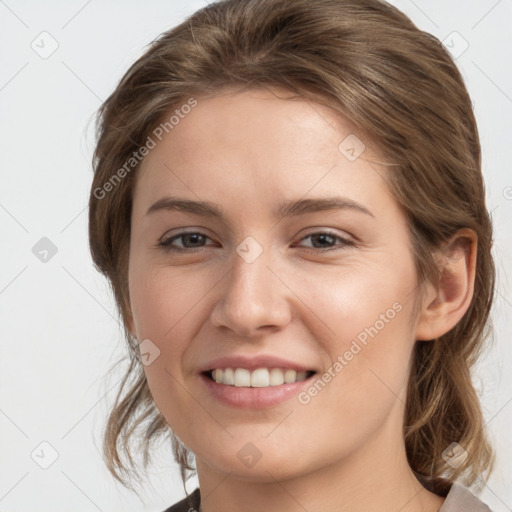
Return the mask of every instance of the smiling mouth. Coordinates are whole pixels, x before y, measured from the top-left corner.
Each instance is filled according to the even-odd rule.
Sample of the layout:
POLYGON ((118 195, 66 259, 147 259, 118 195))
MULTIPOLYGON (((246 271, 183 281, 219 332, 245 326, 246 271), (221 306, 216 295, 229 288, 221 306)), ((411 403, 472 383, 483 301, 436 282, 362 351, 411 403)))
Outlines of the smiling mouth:
POLYGON ((308 371, 297 371, 292 369, 270 368, 258 368, 252 371, 245 368, 216 368, 202 373, 216 383, 229 386, 240 387, 250 387, 259 388, 277 386, 299 382, 308 379, 317 372, 312 370, 308 371))

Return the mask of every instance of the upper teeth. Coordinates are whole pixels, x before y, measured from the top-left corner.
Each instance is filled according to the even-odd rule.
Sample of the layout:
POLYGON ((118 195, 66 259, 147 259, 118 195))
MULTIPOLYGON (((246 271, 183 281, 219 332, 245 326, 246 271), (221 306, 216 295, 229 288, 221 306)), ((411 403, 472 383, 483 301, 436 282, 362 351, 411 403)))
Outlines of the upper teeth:
POLYGON ((298 371, 291 369, 283 370, 279 368, 274 368, 270 370, 266 368, 259 368, 252 371, 244 368, 226 368, 224 369, 214 369, 212 372, 212 378, 218 383, 240 387, 261 387, 276 386, 285 383, 293 383, 307 379, 308 371, 298 371))

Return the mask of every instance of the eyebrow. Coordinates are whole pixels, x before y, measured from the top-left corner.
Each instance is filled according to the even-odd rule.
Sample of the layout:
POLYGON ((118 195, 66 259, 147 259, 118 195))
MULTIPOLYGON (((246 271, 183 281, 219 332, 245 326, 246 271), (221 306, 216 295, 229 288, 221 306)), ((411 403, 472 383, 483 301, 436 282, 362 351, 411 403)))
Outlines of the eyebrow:
MULTIPOLYGON (((350 209, 370 216, 376 218, 366 207, 350 199, 338 196, 331 197, 302 199, 290 201, 280 204, 274 212, 275 215, 281 217, 290 217, 327 210, 341 210, 350 209)), ((215 204, 207 201, 196 201, 174 197, 163 197, 155 202, 146 212, 146 216, 161 211, 171 211, 176 210, 207 217, 213 217, 225 222, 225 216, 221 208, 215 204)))

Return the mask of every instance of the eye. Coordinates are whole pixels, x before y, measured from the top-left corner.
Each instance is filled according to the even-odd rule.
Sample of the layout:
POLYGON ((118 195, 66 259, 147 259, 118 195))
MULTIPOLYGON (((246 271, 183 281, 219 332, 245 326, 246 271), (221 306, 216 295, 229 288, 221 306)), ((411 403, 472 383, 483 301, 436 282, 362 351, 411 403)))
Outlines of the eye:
POLYGON ((320 252, 324 252, 333 250, 337 250, 356 245, 353 241, 330 232, 326 231, 318 231, 310 234, 302 238, 300 241, 310 239, 314 248, 310 249, 306 248, 306 251, 317 253, 320 252), (338 248, 336 245, 336 241, 339 241, 338 248))
POLYGON ((166 251, 174 250, 175 251, 194 252, 194 249, 199 249, 203 247, 206 239, 211 239, 206 234, 199 232, 183 232, 163 240, 158 243, 157 246, 162 247, 166 251), (172 244, 176 241, 181 239, 182 245, 181 247, 172 244))

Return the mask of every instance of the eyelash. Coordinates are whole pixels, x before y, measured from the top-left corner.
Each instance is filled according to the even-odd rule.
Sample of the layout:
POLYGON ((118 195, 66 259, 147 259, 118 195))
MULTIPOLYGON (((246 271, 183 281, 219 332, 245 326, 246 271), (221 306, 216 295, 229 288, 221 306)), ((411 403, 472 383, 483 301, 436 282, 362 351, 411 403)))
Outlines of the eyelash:
MULTIPOLYGON (((316 235, 326 235, 339 241, 343 244, 341 247, 313 248, 303 248, 304 251, 311 253, 317 254, 322 252, 342 250, 348 247, 352 247, 356 245, 353 241, 347 239, 328 231, 317 231, 309 234, 300 239, 301 241, 316 235)), ((201 232, 184 232, 159 242, 156 246, 167 252, 193 253, 204 248, 205 247, 185 248, 180 248, 170 245, 173 241, 181 238, 187 235, 199 235, 206 238, 211 239, 209 236, 201 232)))

